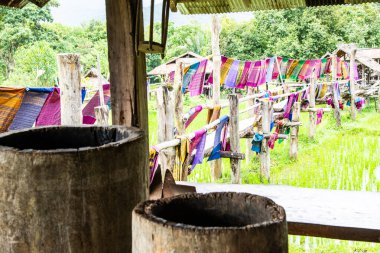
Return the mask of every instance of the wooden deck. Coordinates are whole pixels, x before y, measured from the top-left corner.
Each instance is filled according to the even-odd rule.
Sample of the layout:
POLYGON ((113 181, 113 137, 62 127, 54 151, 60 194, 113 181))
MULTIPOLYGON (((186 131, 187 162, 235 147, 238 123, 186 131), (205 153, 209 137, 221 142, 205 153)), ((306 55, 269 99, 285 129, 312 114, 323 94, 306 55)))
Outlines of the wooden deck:
POLYGON ((347 240, 374 242, 380 243, 380 192, 367 192, 345 191, 302 188, 277 185, 242 185, 220 184, 201 184, 185 182, 178 183, 195 186, 198 193, 219 192, 245 192, 268 197, 285 208, 287 216, 289 234, 296 235, 302 235, 347 240))

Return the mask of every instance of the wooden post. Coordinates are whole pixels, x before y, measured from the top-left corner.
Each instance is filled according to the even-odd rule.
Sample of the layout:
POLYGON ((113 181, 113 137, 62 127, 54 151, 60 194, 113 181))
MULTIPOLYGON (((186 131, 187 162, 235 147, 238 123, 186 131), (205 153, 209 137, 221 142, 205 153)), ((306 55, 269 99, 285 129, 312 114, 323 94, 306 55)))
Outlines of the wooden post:
POLYGON ((94 108, 95 112, 95 117, 98 125, 108 125, 109 113, 108 107, 105 103, 103 87, 103 82, 102 77, 100 63, 100 59, 98 55, 97 57, 97 67, 98 81, 99 101, 100 99, 99 104, 100 106, 94 108))
MULTIPOLYGON (((212 15, 212 43, 213 65, 213 105, 220 105, 220 90, 221 60, 219 38, 221 28, 220 19, 218 15, 212 15)), ((221 158, 211 162, 212 179, 215 180, 222 176, 222 163, 221 158)))
POLYGON ((183 105, 182 84, 183 63, 179 60, 176 61, 176 66, 174 80, 174 93, 175 121, 175 126, 177 130, 178 135, 182 135, 185 134, 185 128, 183 118, 183 105))
POLYGON ((339 127, 341 127, 341 117, 340 112, 339 103, 336 91, 335 82, 336 80, 337 82, 337 56, 338 55, 334 54, 332 56, 332 84, 333 96, 334 112, 334 116, 336 120, 336 125, 339 127))
MULTIPOLYGON (((231 151, 234 152, 240 152, 239 126, 239 107, 238 98, 236 94, 231 94, 227 97, 229 98, 230 114, 229 125, 230 143, 231 151)), ((232 183, 237 184, 241 183, 240 172, 240 161, 239 159, 231 158, 230 161, 232 173, 231 175, 232 181, 232 183)))
POLYGON ((57 58, 58 66, 60 88, 61 102, 61 125, 81 125, 82 123, 81 96, 81 86, 80 63, 80 56, 77 54, 58 54, 57 58))
MULTIPOLYGON (((157 95, 156 101, 157 99, 157 111, 158 133, 158 142, 161 143, 167 141, 174 140, 174 111, 173 100, 168 87, 166 86, 162 86, 157 89, 156 95, 157 95)), ((167 169, 173 172, 175 161, 175 148, 171 147, 161 151, 159 155, 160 156, 161 168, 164 173, 167 169)))
MULTIPOLYGON (((291 128, 290 150, 290 158, 293 159, 297 159, 298 153, 298 138, 299 126, 294 126, 292 127, 291 128)), ((295 102, 293 106, 292 122, 298 122, 300 121, 300 117, 301 103, 299 102, 295 102)))
POLYGON ((379 114, 380 112, 380 84, 379 82, 378 95, 378 104, 377 102, 378 109, 379 114))
MULTIPOLYGON (((252 152, 251 147, 251 141, 250 139, 246 139, 246 164, 249 164, 252 157, 254 156, 254 152, 252 152)), ((249 96, 255 94, 255 91, 253 87, 247 87, 247 96, 249 96)), ((254 105, 254 99, 247 101, 247 107, 250 107, 254 105)), ((254 109, 252 109, 252 111, 248 113, 249 117, 254 117, 254 109)))
MULTIPOLYGON (((146 80, 146 68, 145 53, 136 51, 139 41, 143 41, 144 31, 142 8, 137 8, 141 1, 137 0, 105 0, 106 9, 109 67, 110 73, 111 93, 112 121, 113 125, 122 125, 138 127, 144 131, 144 140, 141 147, 124 154, 129 157, 136 157, 136 159, 132 160, 134 171, 138 171, 135 176, 136 187, 129 189, 127 194, 135 197, 126 204, 125 210, 131 213, 133 208, 138 203, 148 198, 149 191, 148 186, 148 157, 149 151, 148 134, 148 106, 146 80)), ((132 253, 132 241, 131 220, 130 218, 122 229, 127 231, 127 235, 125 239, 126 247, 119 246, 116 251, 128 253, 132 253)), ((116 223, 109 224, 110 231, 121 229, 116 223)))
POLYGON ((355 92, 356 88, 356 83, 354 75, 355 60, 356 52, 356 47, 354 46, 351 47, 350 56, 350 84, 351 104, 350 109, 351 115, 351 119, 354 120, 356 119, 356 114, 357 112, 355 104, 355 99, 356 97, 355 92))
MULTIPOLYGON (((316 112, 314 111, 309 111, 309 138, 313 139, 315 137, 316 127, 316 112)), ((315 109, 316 104, 315 101, 315 79, 314 70, 313 72, 310 81, 310 95, 309 108, 315 109)))
MULTIPOLYGON (((264 178, 263 177, 269 181, 270 179, 270 154, 268 144, 268 139, 264 138, 262 142, 260 156, 260 176, 262 180, 264 178)), ((267 100, 263 100, 261 104, 262 110, 262 129, 264 136, 266 135, 270 135, 271 112, 272 108, 272 102, 267 100)))

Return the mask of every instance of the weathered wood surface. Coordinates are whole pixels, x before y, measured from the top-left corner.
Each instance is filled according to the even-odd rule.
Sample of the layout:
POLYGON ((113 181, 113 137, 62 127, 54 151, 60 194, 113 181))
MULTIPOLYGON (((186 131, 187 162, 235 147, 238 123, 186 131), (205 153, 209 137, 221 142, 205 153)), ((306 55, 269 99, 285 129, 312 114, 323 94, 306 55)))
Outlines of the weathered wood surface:
MULTIPOLYGON (((228 97, 230 105, 230 112, 229 129, 230 143, 230 147, 232 152, 240 152, 240 147, 239 124, 239 107, 238 98, 236 94, 230 94, 228 97)), ((230 160, 230 164, 232 172, 231 177, 232 179, 232 183, 238 184, 241 182, 240 171, 240 159, 231 158, 230 160)))
MULTIPOLYGON (((289 155, 291 159, 297 159, 298 155, 298 140, 299 126, 293 126, 292 128, 291 126, 291 130, 290 137, 291 135, 290 142, 290 148, 289 155)), ((293 106, 292 123, 301 123, 299 122, 300 118, 300 115, 301 103, 299 102, 295 102, 293 106)))
POLYGON ((119 127, 50 127, 7 133, 0 136, 0 180, 1 184, 0 203, 0 253, 82 253, 131 252, 131 219, 132 209, 140 202, 147 198, 148 192, 145 188, 148 184, 147 170, 137 168, 148 168, 145 159, 145 143, 143 131, 135 128, 119 127))
POLYGON ((82 112, 81 108, 82 104, 81 91, 80 59, 80 56, 77 54, 58 54, 57 58, 59 79, 61 100, 61 125, 82 125, 82 112))
MULTIPOLYGON (((264 138, 261 145, 261 151, 259 155, 260 159, 260 177, 269 180, 270 178, 270 153, 268 145, 268 138, 264 138)), ((269 134, 270 134, 270 126, 271 116, 270 116, 272 109, 273 103, 270 101, 265 101, 267 100, 263 101, 262 102, 261 106, 262 110, 262 130, 264 135, 269 134)))
POLYGON ((188 184, 196 187, 198 193, 221 192, 227 191, 238 192, 245 192, 259 195, 267 197, 284 207, 286 212, 289 230, 289 234, 298 235, 303 235, 348 240, 375 242, 380 243, 380 192, 368 192, 346 191, 331 190, 304 188, 276 185, 249 185, 217 184, 200 184, 184 182, 180 182, 180 184, 188 184))
POLYGON ((333 86, 332 84, 333 96, 333 103, 335 108, 334 109, 334 116, 336 120, 336 123, 337 127, 341 127, 341 115, 339 105, 339 103, 335 86, 335 83, 334 83, 337 79, 337 56, 335 53, 332 57, 332 78, 333 86))
POLYGON ((352 45, 351 47, 350 54, 350 66, 349 70, 350 80, 350 99, 351 105, 350 107, 351 119, 355 120, 357 112, 355 104, 356 93, 356 81, 354 77, 355 67, 356 48, 356 47, 352 45))
POLYGON ((177 132, 178 135, 181 135, 185 134, 185 126, 183 118, 183 97, 182 90, 183 68, 183 64, 180 60, 176 60, 176 64, 174 82, 174 104, 175 125, 177 132))
MULTIPOLYGON (((246 142, 246 164, 249 164, 250 162, 250 161, 254 155, 253 151, 251 149, 251 140, 247 139, 246 142)), ((253 87, 247 87, 247 96, 249 96, 255 94, 255 91, 253 87)), ((254 106, 255 99, 249 99, 247 107, 249 108, 254 106)), ((248 111, 249 118, 250 117, 254 117, 254 109, 252 109, 248 111)), ((242 113, 241 111, 240 113, 242 113)))
POLYGON ((283 208, 267 198, 244 193, 213 193, 209 194, 189 194, 153 201, 148 201, 140 204, 133 210, 133 253, 166 253, 170 252, 203 253, 236 253, 240 252, 281 253, 288 252, 288 240, 286 216, 283 208))
POLYGON ((106 105, 102 105, 104 106, 99 106, 94 108, 95 112, 96 124, 102 126, 107 126, 108 124, 109 117, 109 113, 108 106, 106 105))

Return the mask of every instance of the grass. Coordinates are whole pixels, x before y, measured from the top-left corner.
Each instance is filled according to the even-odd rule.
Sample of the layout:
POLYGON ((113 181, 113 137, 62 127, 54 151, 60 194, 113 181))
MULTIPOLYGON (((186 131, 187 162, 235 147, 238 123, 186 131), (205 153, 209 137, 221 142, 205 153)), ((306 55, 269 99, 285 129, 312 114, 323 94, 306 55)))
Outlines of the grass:
MULTIPOLYGON (((312 141, 308 137, 308 113, 302 113, 301 118, 303 125, 300 129, 298 160, 289 160, 289 141, 285 140, 282 144, 276 143, 274 150, 271 150, 271 176, 270 183, 312 188, 347 190, 364 191, 380 191, 380 115, 370 105, 357 115, 357 121, 351 121, 348 110, 342 113, 342 128, 337 128, 332 113, 325 113, 322 123, 317 126, 316 138, 312 141)), ((380 244, 332 240, 328 239, 296 236, 289 236, 290 252, 314 252, 318 253, 337 252, 380 252, 380 244)), ((269 182, 260 182, 258 158, 254 157, 250 162, 243 161, 241 170, 242 183, 246 184, 267 183, 269 182)), ((198 165, 189 177, 189 181, 198 182, 212 182, 210 169, 210 165, 205 160, 202 165, 198 165)), ((153 105, 150 105, 150 140, 152 144, 157 142, 157 122, 153 105)), ((223 177, 217 181, 221 183, 227 183, 231 181, 229 159, 223 159, 223 177)), ((204 125, 207 112, 202 112, 191 125, 188 132, 198 129, 204 125)), ((185 113, 191 106, 207 102, 204 97, 193 99, 185 99, 184 108, 185 113)), ((241 151, 244 152, 246 148, 246 140, 241 140, 241 151)))

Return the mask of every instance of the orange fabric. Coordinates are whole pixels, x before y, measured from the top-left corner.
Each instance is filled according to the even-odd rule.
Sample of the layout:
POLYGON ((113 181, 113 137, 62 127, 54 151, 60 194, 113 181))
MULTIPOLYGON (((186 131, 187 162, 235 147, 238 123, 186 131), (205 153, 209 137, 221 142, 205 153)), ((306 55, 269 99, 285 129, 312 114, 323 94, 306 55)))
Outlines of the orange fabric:
POLYGON ((25 88, 14 88, 0 87, 0 132, 4 132, 7 131, 21 105, 23 97, 25 92, 25 88))

